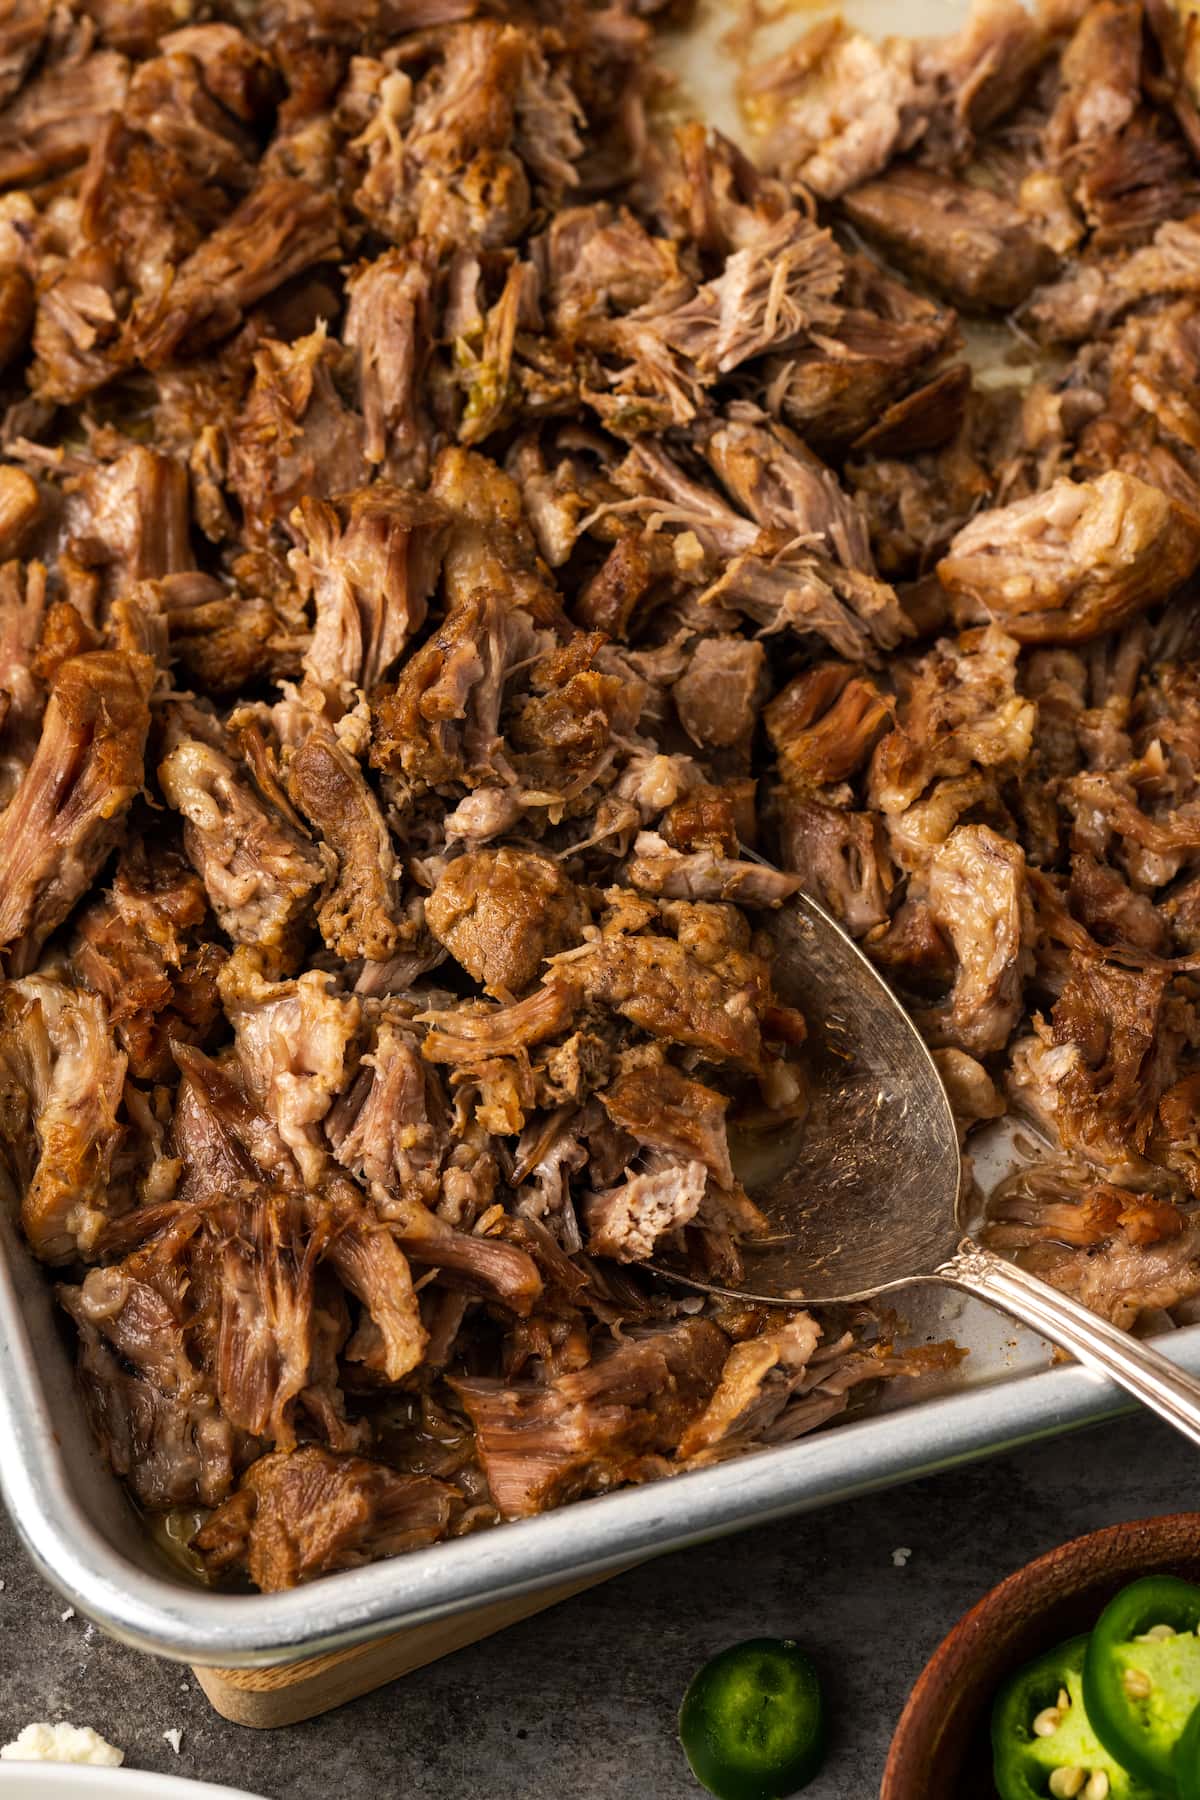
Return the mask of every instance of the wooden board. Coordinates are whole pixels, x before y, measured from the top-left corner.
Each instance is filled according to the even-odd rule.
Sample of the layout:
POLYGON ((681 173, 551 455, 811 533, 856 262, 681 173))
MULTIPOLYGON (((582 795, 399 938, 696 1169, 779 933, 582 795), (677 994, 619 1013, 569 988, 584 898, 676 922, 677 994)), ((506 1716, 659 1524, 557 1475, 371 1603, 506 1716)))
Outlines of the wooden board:
POLYGON ((217 1713, 236 1724, 261 1729, 293 1724, 329 1710, 550 1607, 620 1572, 611 1571, 531 1594, 505 1599, 476 1610, 406 1628, 382 1639, 289 1664, 247 1669, 192 1667, 196 1680, 217 1713))

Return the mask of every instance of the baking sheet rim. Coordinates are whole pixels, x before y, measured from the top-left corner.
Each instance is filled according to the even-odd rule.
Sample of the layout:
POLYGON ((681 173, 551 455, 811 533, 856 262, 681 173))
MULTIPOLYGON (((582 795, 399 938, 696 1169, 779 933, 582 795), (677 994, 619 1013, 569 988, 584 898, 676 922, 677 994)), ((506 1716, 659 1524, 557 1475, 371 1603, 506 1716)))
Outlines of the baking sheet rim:
MULTIPOLYGON (((387 1635, 390 1631, 591 1573, 598 1573, 762 1523, 879 1489, 1132 1410, 1133 1403, 1111 1384, 1074 1364, 1016 1376, 923 1400, 718 1466, 575 1503, 563 1509, 324 1579, 317 1584, 267 1596, 219 1593, 137 1568, 98 1528, 69 1472, 10 1263, 0 1255, 0 1491, 36 1567, 73 1606, 121 1641, 171 1659, 232 1667, 283 1663, 387 1635)), ((1156 1341, 1182 1366, 1200 1375, 1200 1324, 1169 1332, 1156 1341)))

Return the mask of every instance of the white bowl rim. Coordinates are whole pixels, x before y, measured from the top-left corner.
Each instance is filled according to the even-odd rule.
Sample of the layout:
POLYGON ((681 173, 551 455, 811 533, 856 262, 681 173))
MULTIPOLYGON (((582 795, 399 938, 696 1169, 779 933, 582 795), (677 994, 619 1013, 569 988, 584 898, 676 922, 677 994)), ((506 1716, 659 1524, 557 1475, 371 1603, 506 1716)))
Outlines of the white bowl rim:
POLYGON ((117 1766, 99 1766, 35 1760, 13 1759, 0 1763, 0 1793, 11 1790, 13 1800, 18 1800, 23 1791, 37 1790, 48 1800, 73 1800, 76 1795, 83 1797, 104 1794, 118 1800, 127 1795, 133 1800, 206 1800, 257 1800, 243 1790, 172 1775, 117 1766))

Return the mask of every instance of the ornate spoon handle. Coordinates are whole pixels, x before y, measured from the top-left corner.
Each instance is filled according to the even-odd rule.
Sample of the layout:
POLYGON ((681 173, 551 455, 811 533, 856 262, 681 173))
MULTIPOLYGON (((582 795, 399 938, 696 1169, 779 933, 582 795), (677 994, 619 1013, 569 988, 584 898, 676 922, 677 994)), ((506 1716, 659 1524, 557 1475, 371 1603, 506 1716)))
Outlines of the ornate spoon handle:
POLYGON ((994 1304, 1072 1354, 1081 1363, 1116 1382, 1200 1446, 1200 1380, 1182 1370, 1153 1347, 1121 1331, 1051 1285, 966 1238, 953 1257, 934 1271, 939 1279, 994 1304))

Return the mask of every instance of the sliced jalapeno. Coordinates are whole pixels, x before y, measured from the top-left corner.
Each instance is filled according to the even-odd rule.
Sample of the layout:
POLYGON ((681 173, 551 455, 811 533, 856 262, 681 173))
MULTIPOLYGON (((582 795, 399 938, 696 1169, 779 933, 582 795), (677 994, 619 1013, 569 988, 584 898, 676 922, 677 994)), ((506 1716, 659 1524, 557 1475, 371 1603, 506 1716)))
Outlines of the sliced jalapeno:
POLYGON ((1065 1642, 1019 1670, 998 1693, 992 1714, 993 1775, 1001 1800, 1070 1800, 1075 1797, 1103 1792, 1109 1800, 1161 1800, 1162 1789, 1137 1779, 1102 1745, 1090 1719, 1083 1692, 1083 1669, 1088 1637, 1081 1636, 1065 1642))
POLYGON ((1084 1692, 1089 1715, 1104 1746, 1141 1780, 1162 1785, 1169 1794, 1175 1792, 1174 1753, 1200 1697, 1200 1588, 1170 1576, 1151 1576, 1125 1587, 1105 1609, 1092 1633, 1084 1666, 1084 1692))
POLYGON ((824 1704, 819 1679, 810 1657, 791 1640, 751 1639, 721 1652, 702 1667, 689 1686, 679 1714, 679 1734, 688 1762, 697 1779, 719 1800, 783 1800, 809 1784, 823 1759, 825 1740, 824 1704))

